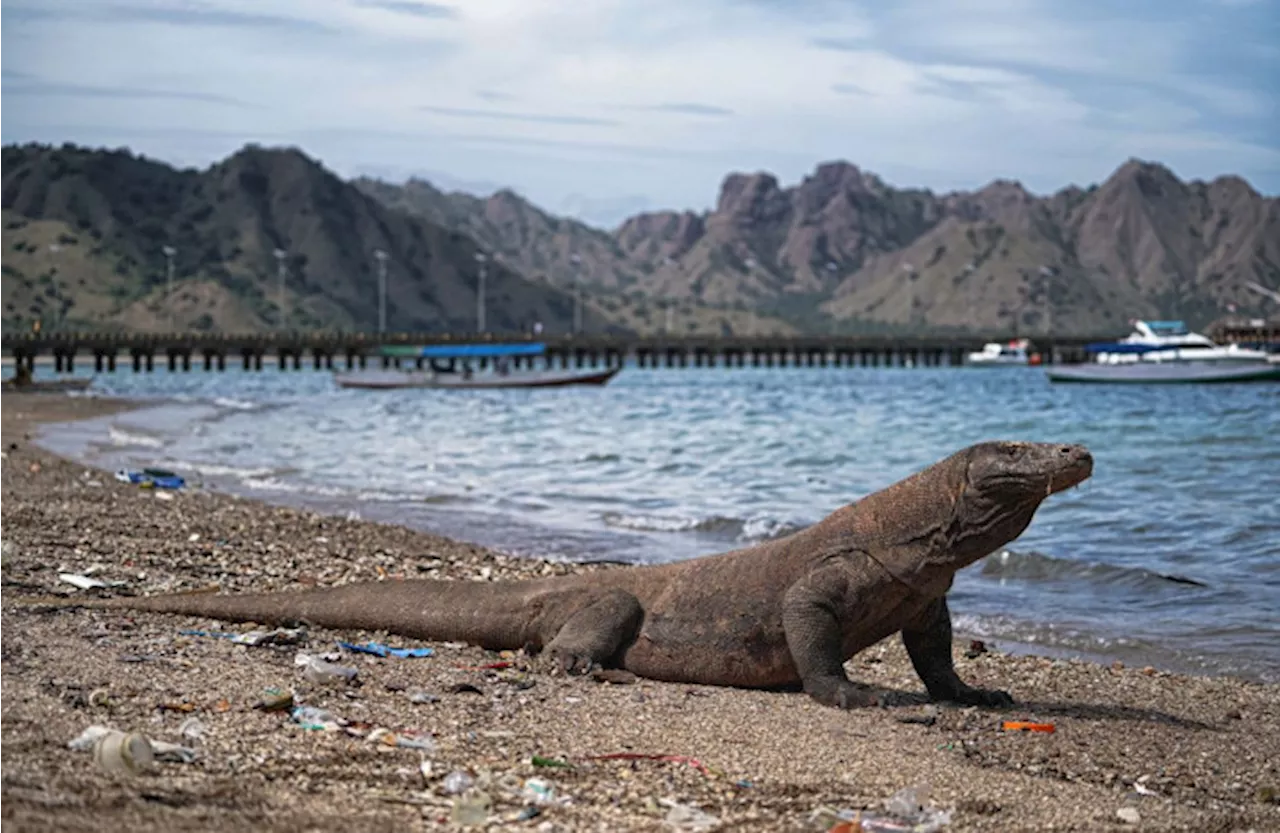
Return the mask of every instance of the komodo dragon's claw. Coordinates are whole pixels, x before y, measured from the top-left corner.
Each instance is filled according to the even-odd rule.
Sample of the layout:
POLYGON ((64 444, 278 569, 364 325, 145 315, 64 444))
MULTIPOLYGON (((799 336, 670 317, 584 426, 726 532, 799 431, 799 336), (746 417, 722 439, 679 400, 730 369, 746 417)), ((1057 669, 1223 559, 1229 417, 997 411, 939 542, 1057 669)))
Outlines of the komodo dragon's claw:
POLYGON ((551 657, 557 669, 562 673, 572 676, 580 676, 588 674, 598 665, 591 657, 581 654, 553 652, 551 657))

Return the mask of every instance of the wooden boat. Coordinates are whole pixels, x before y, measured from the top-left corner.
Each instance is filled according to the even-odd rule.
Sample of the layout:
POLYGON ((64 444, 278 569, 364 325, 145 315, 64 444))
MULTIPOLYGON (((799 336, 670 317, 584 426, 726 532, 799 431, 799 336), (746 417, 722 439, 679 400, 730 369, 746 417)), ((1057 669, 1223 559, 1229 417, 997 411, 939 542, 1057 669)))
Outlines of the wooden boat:
POLYGON ((50 380, 39 380, 21 379, 16 377, 4 380, 0 387, 4 392, 23 393, 62 393, 87 389, 93 382, 92 378, 81 378, 50 380))
POLYGON ((468 374, 455 372, 381 370, 334 374, 334 382, 343 388, 377 389, 428 388, 485 389, 543 387, 558 387, 574 385, 604 385, 618 373, 621 368, 611 368, 606 370, 575 371, 561 370, 511 372, 507 374, 493 373, 468 374))
POLYGON ((398 358, 427 359, 431 368, 404 370, 369 370, 333 373, 334 383, 343 388, 384 390, 410 388, 467 389, 539 388, 579 385, 605 386, 622 368, 592 369, 530 370, 510 369, 508 359, 518 356, 535 356, 545 353, 545 345, 540 343, 519 343, 515 344, 482 344, 436 345, 424 347, 383 347, 379 354, 398 358), (474 372, 468 361, 473 359, 493 359, 490 369, 474 372))

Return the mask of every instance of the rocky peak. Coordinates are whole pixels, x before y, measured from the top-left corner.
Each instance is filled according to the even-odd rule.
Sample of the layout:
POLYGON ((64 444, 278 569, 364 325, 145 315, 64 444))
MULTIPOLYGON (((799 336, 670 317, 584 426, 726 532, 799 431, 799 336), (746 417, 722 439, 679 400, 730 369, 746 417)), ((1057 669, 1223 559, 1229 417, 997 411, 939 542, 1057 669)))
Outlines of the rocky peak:
POLYGON ((650 258, 678 258, 687 252, 702 238, 706 231, 704 217, 689 211, 681 212, 667 211, 663 212, 648 212, 628 218, 615 233, 615 237, 624 251, 650 258))
POLYGON ((1131 158, 1118 169, 1103 185, 1103 190, 1132 188, 1145 197, 1152 199, 1164 199, 1185 191, 1186 187, 1170 169, 1160 164, 1131 158))
POLYGON ((821 213, 834 203, 845 202, 840 199, 843 195, 866 195, 883 196, 884 184, 874 175, 862 171, 855 165, 842 161, 832 161, 821 164, 794 189, 792 194, 794 205, 802 217, 809 217, 821 213))
POLYGON ((766 221, 775 219, 786 211, 787 199, 774 175, 766 173, 746 174, 734 173, 727 176, 723 182, 715 213, 766 221))
POLYGON ((486 219, 493 223, 501 225, 518 221, 529 212, 537 210, 527 201, 510 189, 505 188, 496 192, 485 201, 484 212, 486 219))

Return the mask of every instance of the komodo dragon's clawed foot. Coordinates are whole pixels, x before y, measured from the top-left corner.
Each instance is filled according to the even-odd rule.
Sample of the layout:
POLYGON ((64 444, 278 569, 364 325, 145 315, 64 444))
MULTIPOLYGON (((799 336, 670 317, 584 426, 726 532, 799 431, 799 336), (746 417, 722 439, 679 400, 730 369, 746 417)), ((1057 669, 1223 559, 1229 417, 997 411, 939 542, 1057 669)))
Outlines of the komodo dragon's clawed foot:
POLYGON ((558 670, 568 675, 585 675, 606 662, 615 655, 624 643, 634 638, 643 618, 643 609, 634 595, 617 589, 602 594, 574 613, 563 625, 545 647, 545 652, 552 665, 558 670))
POLYGON ((882 707, 886 704, 883 695, 870 687, 852 682, 848 680, 834 679, 814 682, 805 687, 805 691, 815 700, 821 704, 847 710, 859 708, 882 707))
POLYGON ((586 675, 596 668, 599 664, 588 654, 553 650, 548 653, 548 659, 553 665, 555 671, 572 676, 586 675))

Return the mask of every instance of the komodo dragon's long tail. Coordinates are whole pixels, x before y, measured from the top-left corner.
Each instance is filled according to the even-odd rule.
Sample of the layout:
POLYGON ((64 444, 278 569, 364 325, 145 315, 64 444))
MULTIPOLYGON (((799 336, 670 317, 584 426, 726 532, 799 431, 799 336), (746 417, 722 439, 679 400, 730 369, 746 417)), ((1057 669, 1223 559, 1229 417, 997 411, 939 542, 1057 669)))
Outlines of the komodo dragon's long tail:
POLYGON ((526 604, 530 592, 519 583, 421 580, 398 580, 356 583, 329 588, 269 593, 221 594, 193 592, 141 597, 122 597, 99 599, 69 599, 62 597, 16 599, 11 602, 28 607, 82 608, 140 611, 190 615, 236 622, 255 622, 273 626, 304 622, 313 626, 346 629, 383 630, 400 635, 433 640, 462 641, 492 649, 516 649, 530 642, 539 643, 539 634, 533 633, 535 616, 526 604))

